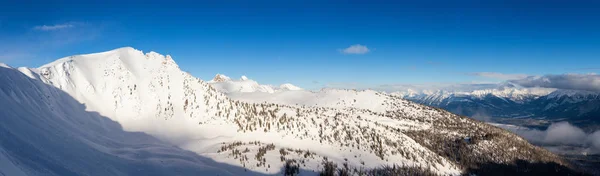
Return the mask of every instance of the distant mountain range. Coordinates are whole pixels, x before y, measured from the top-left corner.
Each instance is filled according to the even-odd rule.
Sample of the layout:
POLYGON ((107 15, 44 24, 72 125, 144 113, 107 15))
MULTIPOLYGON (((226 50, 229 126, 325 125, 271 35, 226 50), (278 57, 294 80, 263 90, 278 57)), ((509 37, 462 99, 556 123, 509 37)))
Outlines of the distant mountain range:
POLYGON ((600 92, 595 92, 579 90, 571 90, 540 88, 525 88, 514 84, 506 83, 502 83, 493 88, 464 91, 440 90, 413 90, 409 89, 392 93, 394 95, 423 104, 441 108, 458 114, 476 118, 491 118, 495 117, 516 118, 541 118, 551 120, 564 120, 576 122, 584 122, 589 121, 596 122, 600 122, 600 92))

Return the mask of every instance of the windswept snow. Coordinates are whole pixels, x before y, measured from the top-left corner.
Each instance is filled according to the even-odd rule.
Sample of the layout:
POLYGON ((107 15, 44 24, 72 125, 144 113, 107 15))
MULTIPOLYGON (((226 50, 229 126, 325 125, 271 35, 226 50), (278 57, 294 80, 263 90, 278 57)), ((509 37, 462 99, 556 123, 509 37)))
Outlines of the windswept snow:
POLYGON ((15 160, 10 158, 9 157, 6 153, 7 153, 4 149, 0 147, 0 175, 5 176, 26 176, 27 174, 23 171, 13 162, 15 160))

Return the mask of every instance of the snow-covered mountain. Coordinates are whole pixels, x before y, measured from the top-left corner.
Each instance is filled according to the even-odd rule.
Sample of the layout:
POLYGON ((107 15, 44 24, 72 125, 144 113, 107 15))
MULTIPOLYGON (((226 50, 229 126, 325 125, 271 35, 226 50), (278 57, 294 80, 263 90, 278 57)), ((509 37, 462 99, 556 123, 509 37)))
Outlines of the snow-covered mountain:
POLYGON ((595 92, 576 90, 565 90, 545 88, 524 88, 513 85, 500 84, 497 88, 466 91, 438 90, 407 90, 391 93, 419 103, 442 108, 461 115, 472 116, 485 114, 486 116, 499 117, 542 117, 554 119, 561 118, 580 120, 582 119, 596 121, 600 121, 600 92, 595 92))
POLYGON ((278 91, 299 90, 303 89, 289 83, 282 84, 278 87, 273 86, 269 85, 262 85, 255 81, 247 78, 246 76, 242 76, 239 80, 232 80, 231 78, 221 74, 217 74, 212 80, 208 81, 208 83, 215 88, 220 92, 227 94, 232 93, 246 93, 257 92, 274 93, 278 91))
POLYGON ((519 103, 544 96, 549 94, 555 91, 557 89, 547 88, 528 88, 518 87, 518 85, 510 84, 499 84, 497 87, 493 88, 480 89, 464 91, 458 90, 431 90, 427 89, 421 90, 415 90, 409 89, 402 91, 393 92, 392 94, 407 98, 414 99, 426 99, 433 104, 437 104, 441 103, 445 99, 452 97, 471 97, 475 98, 482 99, 490 95, 500 98, 513 101, 519 103))
POLYGON ((600 123, 600 92, 596 92, 577 90, 556 90, 550 94, 531 101, 526 105, 540 116, 552 118, 564 118, 573 121, 583 121, 581 122, 590 124, 600 123), (596 122, 594 123, 588 123, 590 122, 596 122))
POLYGON ((281 90, 290 90, 294 91, 299 90, 303 90, 303 89, 294 85, 289 83, 286 83, 279 86, 280 91, 281 90))
MULTIPOLYGON (((100 53, 66 57, 38 68, 12 68, 3 64, 0 68, 0 162, 1 175, 244 175, 281 173, 286 164, 298 166, 302 173, 309 174, 323 169, 329 163, 352 174, 391 165, 444 175, 456 175, 479 168, 485 164, 509 164, 517 161, 557 163, 556 168, 568 166, 562 159, 544 149, 534 146, 517 136, 502 129, 439 109, 421 105, 398 97, 373 91, 361 91, 325 89, 318 92, 298 91, 257 91, 242 95, 243 91, 229 91, 236 101, 219 91, 229 90, 228 83, 247 83, 247 77, 235 82, 222 75, 208 83, 180 70, 171 57, 152 52, 146 53, 128 47, 100 53)), ((230 90, 246 90, 244 85, 230 90)), ((293 86, 282 86, 294 90, 293 86)))

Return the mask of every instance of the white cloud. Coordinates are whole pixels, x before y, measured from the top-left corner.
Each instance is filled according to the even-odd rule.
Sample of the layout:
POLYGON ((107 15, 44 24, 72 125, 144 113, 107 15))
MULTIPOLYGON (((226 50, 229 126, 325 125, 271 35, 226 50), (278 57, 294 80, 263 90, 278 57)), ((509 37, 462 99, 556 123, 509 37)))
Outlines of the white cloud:
POLYGON ((346 48, 339 51, 344 54, 365 54, 371 51, 366 47, 366 46, 358 44, 356 44, 346 48))
POLYGON ((572 125, 567 122, 560 122, 562 123, 557 123, 550 125, 546 131, 546 135, 544 139, 545 142, 552 144, 579 144, 585 141, 586 136, 585 132, 581 129, 572 125))
POLYGON ((522 74, 508 74, 493 72, 476 72, 474 73, 468 73, 468 75, 477 76, 495 79, 504 80, 508 80, 523 79, 528 77, 530 75, 522 74))
POLYGON ((70 23, 65 23, 67 24, 62 24, 48 25, 36 26, 33 28, 34 30, 47 31, 59 30, 62 29, 71 28, 75 27, 75 25, 70 23))
POLYGON ((526 87, 541 87, 563 89, 581 90, 592 91, 600 91, 600 75, 595 74, 567 74, 555 75, 535 76, 531 76, 523 79, 511 80, 510 82, 526 87))
MULTIPOLYGON (((583 152, 592 153, 600 153, 600 131, 596 131, 593 133, 585 133, 581 128, 574 126, 567 122, 560 122, 551 124, 546 130, 540 130, 510 125, 501 125, 499 126, 515 133, 520 136, 533 143, 542 145, 547 146, 566 145, 571 146, 580 146, 584 148, 583 152)), ((565 153, 568 151, 560 151, 565 153)))

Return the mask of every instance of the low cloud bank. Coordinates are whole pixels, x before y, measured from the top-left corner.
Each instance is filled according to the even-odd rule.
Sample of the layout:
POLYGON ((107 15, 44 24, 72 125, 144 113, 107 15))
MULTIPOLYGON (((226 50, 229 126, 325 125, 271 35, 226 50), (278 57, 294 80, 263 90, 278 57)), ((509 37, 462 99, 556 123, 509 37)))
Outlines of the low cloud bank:
POLYGON ((572 125, 567 122, 559 122, 551 125, 545 130, 541 130, 533 129, 511 125, 505 125, 501 124, 496 126, 501 127, 515 133, 520 136, 532 143, 545 146, 552 146, 563 145, 579 147, 583 148, 583 150, 578 152, 590 154, 596 154, 600 153, 600 131, 596 131, 592 133, 585 133, 582 129, 572 125))
POLYGON ((525 87, 543 87, 547 88, 568 89, 575 90, 596 91, 600 91, 600 75, 594 74, 563 74, 559 75, 532 76, 522 79, 508 81, 525 87))

